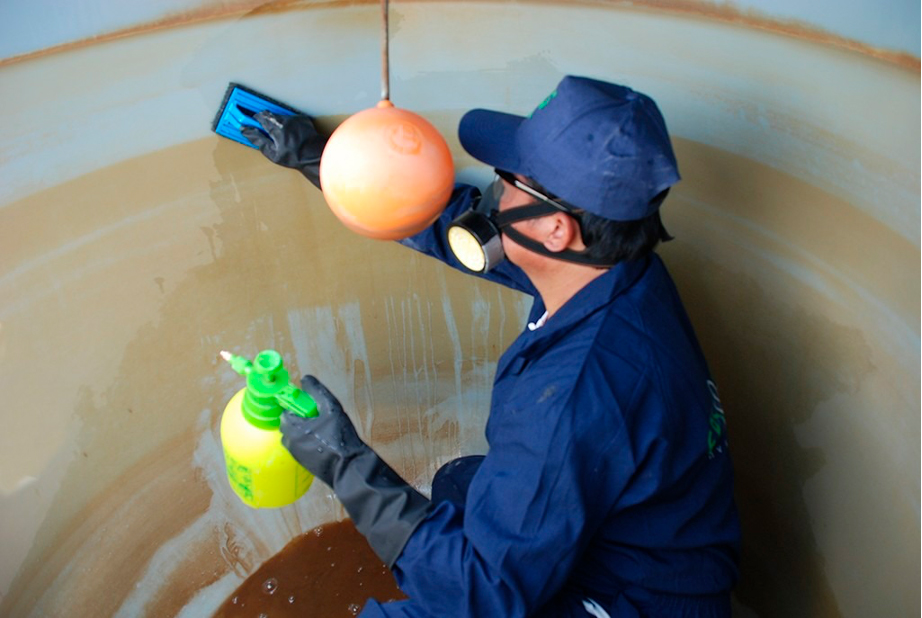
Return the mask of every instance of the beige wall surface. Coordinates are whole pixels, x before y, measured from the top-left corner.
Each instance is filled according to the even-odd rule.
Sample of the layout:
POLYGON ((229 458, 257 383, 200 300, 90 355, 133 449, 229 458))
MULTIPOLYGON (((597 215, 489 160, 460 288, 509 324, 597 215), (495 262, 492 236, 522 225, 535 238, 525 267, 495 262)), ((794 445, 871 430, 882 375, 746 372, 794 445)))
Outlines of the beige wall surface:
MULTIPOLYGON (((216 427, 225 403, 242 384, 216 354, 278 348, 294 373, 316 373, 355 412, 361 433, 424 492, 437 466, 461 453, 484 452, 483 430, 496 358, 523 327, 529 299, 452 271, 394 244, 364 239, 345 230, 304 178, 208 131, 228 81, 238 81, 314 114, 328 131, 346 115, 375 104, 379 90, 379 13, 374 3, 280 3, 241 17, 195 20, 0 64, 5 123, 0 123, 0 569, 0 616, 207 616, 246 575, 298 533, 344 513, 329 491, 318 482, 297 505, 267 512, 245 508, 227 488, 216 427)), ((728 415, 744 534, 741 582, 734 596, 738 617, 910 615, 919 608, 919 244, 919 63, 894 62, 823 41, 667 8, 656 10, 611 2, 394 2, 391 8, 391 96, 396 104, 425 115, 448 137, 461 181, 484 182, 486 175, 456 144, 459 115, 474 106, 526 113, 568 72, 630 84, 659 101, 673 135, 683 179, 664 206, 663 218, 676 239, 662 248, 711 364, 728 415)))

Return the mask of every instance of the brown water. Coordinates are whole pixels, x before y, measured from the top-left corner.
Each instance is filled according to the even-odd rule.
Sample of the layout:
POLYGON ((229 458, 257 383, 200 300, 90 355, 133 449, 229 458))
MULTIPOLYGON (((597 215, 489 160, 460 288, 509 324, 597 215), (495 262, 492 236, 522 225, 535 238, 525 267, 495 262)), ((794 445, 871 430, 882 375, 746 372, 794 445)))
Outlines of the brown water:
POLYGON ((407 598, 399 589, 391 572, 373 552, 369 545, 350 520, 322 525, 296 538, 261 566, 237 588, 215 613, 213 618, 302 618, 315 616, 325 618, 352 618, 360 612, 369 597, 382 602, 407 598))

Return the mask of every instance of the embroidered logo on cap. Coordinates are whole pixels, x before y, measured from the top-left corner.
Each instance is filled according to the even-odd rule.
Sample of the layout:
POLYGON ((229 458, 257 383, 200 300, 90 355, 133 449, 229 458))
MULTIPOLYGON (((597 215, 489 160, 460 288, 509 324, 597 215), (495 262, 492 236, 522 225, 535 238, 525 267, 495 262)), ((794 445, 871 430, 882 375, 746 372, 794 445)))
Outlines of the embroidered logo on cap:
POLYGON ((548 95, 537 107, 528 117, 531 118, 536 112, 545 108, 550 102, 553 99, 557 96, 557 91, 556 89, 548 95))

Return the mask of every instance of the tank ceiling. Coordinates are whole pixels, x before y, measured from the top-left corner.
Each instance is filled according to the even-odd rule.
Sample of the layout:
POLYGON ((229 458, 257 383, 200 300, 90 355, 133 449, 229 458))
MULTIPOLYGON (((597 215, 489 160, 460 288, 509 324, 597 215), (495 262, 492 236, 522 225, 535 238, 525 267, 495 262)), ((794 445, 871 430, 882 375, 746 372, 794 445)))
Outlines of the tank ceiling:
MULTIPOLYGON (((529 299, 448 270, 391 243, 362 238, 345 229, 301 175, 269 164, 259 153, 213 135, 209 127, 229 80, 242 83, 317 116, 323 130, 378 101, 380 13, 376 2, 234 2, 161 0, 134 7, 108 0, 74 2, 59 10, 46 1, 0 5, 0 94, 6 118, 0 125, 0 393, 0 616, 207 616, 252 571, 299 533, 345 514, 320 482, 295 506, 268 511, 245 508, 227 486, 216 428, 225 403, 243 385, 217 354, 278 349, 293 373, 316 373, 357 414, 360 431, 406 478, 425 491, 437 466, 458 455, 486 450, 483 432, 496 358, 524 326, 529 299)), ((919 609, 920 99, 918 3, 826 2, 470 2, 391 1, 391 98, 434 123, 449 141, 461 181, 483 183, 487 173, 457 145, 456 124, 465 110, 482 106, 526 115, 566 73, 583 74, 629 85, 656 98, 671 129, 683 179, 664 205, 663 220, 676 240, 660 249, 686 302, 727 409, 743 527, 742 578, 734 596, 735 615, 744 617, 909 615, 919 609)))

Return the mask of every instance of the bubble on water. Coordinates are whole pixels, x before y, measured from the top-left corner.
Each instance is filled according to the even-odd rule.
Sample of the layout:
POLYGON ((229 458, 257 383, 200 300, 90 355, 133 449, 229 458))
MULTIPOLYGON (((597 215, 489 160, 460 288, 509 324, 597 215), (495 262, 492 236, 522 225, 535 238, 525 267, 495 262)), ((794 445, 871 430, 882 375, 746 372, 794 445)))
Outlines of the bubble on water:
POLYGON ((313 529, 313 533, 318 537, 322 535, 324 530, 323 531, 323 526, 318 526, 313 529))
POLYGON ((357 569, 357 573, 361 573, 363 571, 363 567, 361 566, 360 565, 357 569))
POLYGON ((234 596, 232 600, 232 604, 236 605, 238 601, 238 597, 236 596, 234 596))
POLYGON ((274 594, 278 588, 278 582, 276 578, 268 578, 262 585, 262 590, 265 594, 270 595, 274 594))
POLYGON ((330 564, 331 569, 332 568, 336 566, 336 563, 334 562, 330 564))
POLYGON ((293 596, 289 596, 288 601, 290 604, 294 604, 295 600, 295 597, 293 596))
POLYGON ((353 603, 348 606, 348 610, 353 616, 357 616, 358 614, 361 610, 361 606, 357 604, 353 603))
POLYGON ((258 617, 259 618, 268 618, 268 614, 264 613, 260 613, 258 617))

